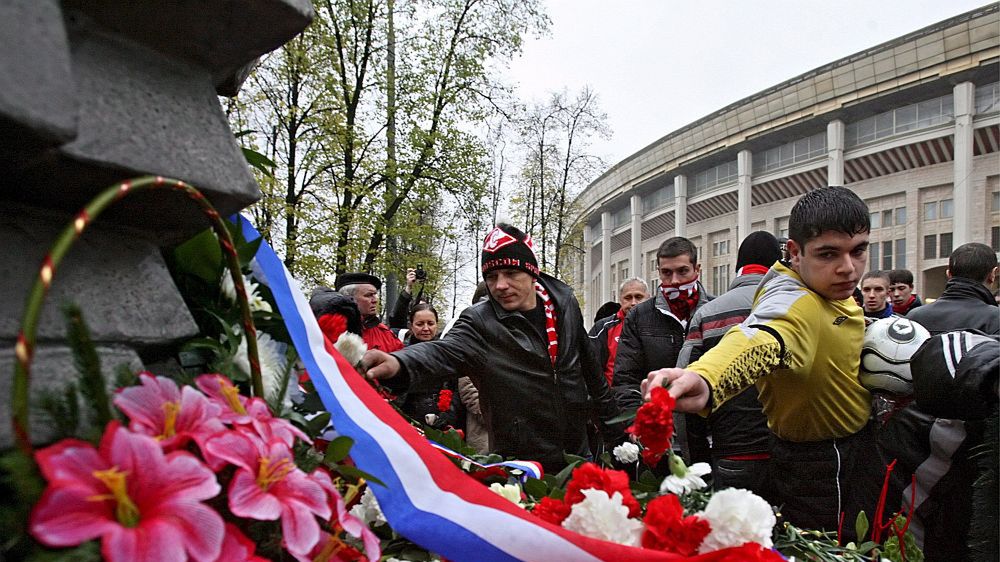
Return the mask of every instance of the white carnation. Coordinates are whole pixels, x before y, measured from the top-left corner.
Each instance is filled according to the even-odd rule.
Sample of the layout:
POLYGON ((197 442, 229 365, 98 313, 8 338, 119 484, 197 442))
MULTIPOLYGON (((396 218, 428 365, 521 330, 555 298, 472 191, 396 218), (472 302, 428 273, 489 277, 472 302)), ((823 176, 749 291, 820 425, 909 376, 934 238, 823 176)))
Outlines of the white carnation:
POLYGON ((769 549, 772 545, 771 536, 776 521, 772 508, 766 501, 749 491, 742 489, 731 488, 719 491, 713 494, 704 511, 696 515, 710 522, 711 530, 699 548, 699 553, 705 553, 729 547, 736 547, 751 541, 769 549))
POLYGON ((679 476, 672 474, 668 475, 661 483, 660 490, 661 493, 669 492, 679 496, 687 493, 705 488, 707 485, 703 477, 711 472, 711 468, 709 464, 702 462, 686 467, 686 471, 683 476, 679 476))
POLYGON ((488 488, 495 493, 521 507, 521 488, 516 484, 502 484, 494 482, 488 488))
POLYGON ((375 496, 372 492, 370 487, 367 487, 359 503, 350 509, 350 514, 362 520, 366 525, 373 526, 378 526, 383 525, 387 522, 375 496))
MULTIPOLYGON (((257 345, 265 396, 269 397, 278 394, 284 375, 291 366, 285 355, 286 344, 273 340, 269 334, 256 330, 257 345)), ((240 344, 233 359, 235 366, 248 375, 251 371, 249 363, 247 341, 245 334, 240 332, 240 344)), ((292 406, 290 393, 286 389, 283 403, 286 409, 292 406)), ((288 384, 290 387, 297 382, 294 377, 289 377, 288 384)), ((238 327, 233 328, 237 331, 242 329, 238 327)))
POLYGON ((631 442, 625 442, 613 448, 613 453, 616 459, 621 463, 630 464, 638 461, 640 450, 639 446, 631 442))
MULTIPOLYGON (((250 312, 261 311, 271 313, 272 309, 269 303, 262 298, 257 291, 259 284, 251 282, 245 275, 242 277, 247 296, 250 312)), ((235 287, 230 272, 227 270, 223 272, 221 283, 221 288, 222 292, 230 302, 236 302, 237 298, 235 287)))
POLYGON ((334 346, 351 365, 358 365, 367 350, 367 345, 360 336, 350 332, 345 332, 339 336, 334 346))
POLYGON ((587 536, 630 546, 639 546, 643 525, 640 520, 628 518, 629 509, 622 504, 622 494, 616 491, 610 498, 605 490, 586 489, 581 491, 585 499, 572 506, 570 515, 563 521, 562 526, 568 530, 587 536))

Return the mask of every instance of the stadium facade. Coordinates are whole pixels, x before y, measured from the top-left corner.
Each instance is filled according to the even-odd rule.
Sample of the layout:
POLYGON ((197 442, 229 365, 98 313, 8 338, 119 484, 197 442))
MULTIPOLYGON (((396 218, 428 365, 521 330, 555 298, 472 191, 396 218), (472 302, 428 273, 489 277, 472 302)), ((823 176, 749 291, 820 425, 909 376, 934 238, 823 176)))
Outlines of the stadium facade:
POLYGON ((913 271, 918 294, 936 298, 944 287, 948 256, 953 248, 970 241, 984 242, 1000 252, 1000 5, 993 4, 935 24, 816 69, 734 103, 665 136, 610 168, 583 191, 577 200, 584 228, 584 248, 576 277, 588 319, 604 301, 616 300, 617 285, 626 278, 640 277, 657 286, 655 251, 662 241, 677 234, 691 239, 698 248, 704 285, 715 295, 724 292, 732 278, 739 243, 750 231, 765 230, 786 237, 789 210, 801 194, 826 185, 846 185, 869 203, 872 221, 869 269, 905 268, 913 271))

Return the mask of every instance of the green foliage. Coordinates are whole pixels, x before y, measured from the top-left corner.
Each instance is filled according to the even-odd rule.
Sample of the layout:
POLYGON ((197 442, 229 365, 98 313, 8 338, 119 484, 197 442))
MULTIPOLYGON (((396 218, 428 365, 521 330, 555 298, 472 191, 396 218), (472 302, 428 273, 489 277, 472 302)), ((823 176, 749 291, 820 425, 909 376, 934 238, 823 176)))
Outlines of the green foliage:
POLYGON ((114 417, 107 391, 107 383, 101 371, 100 361, 83 317, 82 312, 77 305, 68 305, 63 309, 67 324, 68 339, 73 355, 80 382, 80 392, 84 402, 89 408, 90 421, 92 425, 102 429, 114 417))
POLYGON ((53 429, 53 438, 58 439, 76 436, 80 426, 80 416, 78 390, 75 383, 69 382, 61 390, 47 389, 39 390, 33 404, 34 409, 43 416, 44 424, 53 429))

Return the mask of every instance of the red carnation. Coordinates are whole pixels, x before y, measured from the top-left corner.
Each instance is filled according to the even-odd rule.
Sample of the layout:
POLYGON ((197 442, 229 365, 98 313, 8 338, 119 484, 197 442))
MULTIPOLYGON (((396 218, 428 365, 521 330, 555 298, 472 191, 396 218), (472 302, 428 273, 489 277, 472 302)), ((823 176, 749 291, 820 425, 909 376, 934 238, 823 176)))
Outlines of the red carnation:
POLYGON ((347 331, 347 319, 344 315, 337 313, 322 314, 318 319, 318 323, 325 337, 330 340, 331 344, 336 343, 340 336, 347 331))
POLYGON ((453 397, 453 391, 448 389, 443 389, 439 392, 437 406, 439 412, 447 412, 451 408, 451 404, 453 397))
POLYGON ((568 517, 571 511, 571 506, 565 502, 549 497, 545 497, 533 508, 532 513, 543 520, 556 525, 561 525, 563 521, 568 517))
POLYGON ((765 547, 757 543, 748 542, 738 547, 728 548, 713 552, 713 562, 784 562, 785 558, 773 550, 765 547))
POLYGON ((673 432, 673 411, 675 404, 675 400, 664 387, 654 387, 650 394, 650 400, 644 404, 638 409, 634 423, 626 431, 639 438, 644 448, 642 452, 644 462, 650 466, 654 466, 670 447, 673 432))
POLYGON ((566 489, 565 502, 570 506, 584 500, 583 490, 592 489, 605 491, 610 498, 616 491, 622 495, 622 504, 629 508, 629 517, 638 517, 641 513, 640 505, 633 495, 629 486, 629 479, 626 472, 618 470, 606 470, 593 463, 584 463, 573 470, 570 481, 566 489))
POLYGON ((676 495, 671 494, 654 498, 647 505, 647 511, 644 519, 645 529, 642 536, 641 543, 644 548, 666 551, 686 556, 696 555, 698 548, 711 529, 710 524, 705 520, 692 515, 684 517, 682 507, 676 495))

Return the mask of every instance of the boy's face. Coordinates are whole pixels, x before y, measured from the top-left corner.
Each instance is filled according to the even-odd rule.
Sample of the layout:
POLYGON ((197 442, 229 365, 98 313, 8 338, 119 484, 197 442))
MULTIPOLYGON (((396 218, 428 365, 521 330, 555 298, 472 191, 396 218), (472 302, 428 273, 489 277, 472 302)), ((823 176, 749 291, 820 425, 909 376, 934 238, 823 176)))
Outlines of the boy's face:
POLYGON ((912 294, 913 288, 912 286, 904 283, 897 283, 890 286, 891 299, 894 306, 898 306, 906 304, 909 300, 912 294))
POLYGON ((792 269, 796 271, 808 287, 825 298, 831 300, 840 300, 852 297, 853 292, 865 270, 869 241, 869 233, 865 232, 852 236, 838 231, 824 231, 821 235, 807 242, 804 248, 793 240, 788 240, 788 248, 792 269))
POLYGON ((877 312, 885 309, 887 300, 888 282, 886 279, 879 277, 871 277, 862 281, 861 289, 863 296, 863 306, 866 312, 877 312))

